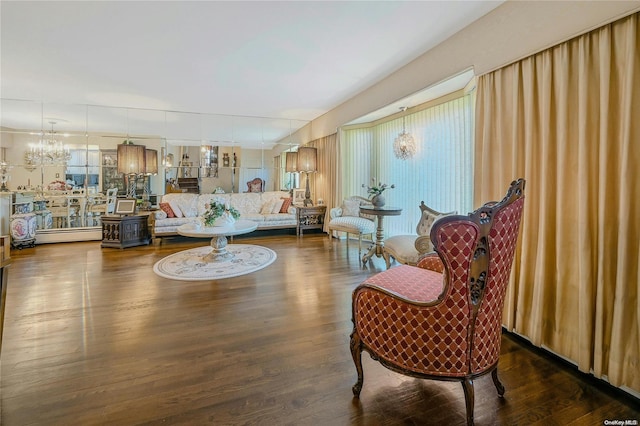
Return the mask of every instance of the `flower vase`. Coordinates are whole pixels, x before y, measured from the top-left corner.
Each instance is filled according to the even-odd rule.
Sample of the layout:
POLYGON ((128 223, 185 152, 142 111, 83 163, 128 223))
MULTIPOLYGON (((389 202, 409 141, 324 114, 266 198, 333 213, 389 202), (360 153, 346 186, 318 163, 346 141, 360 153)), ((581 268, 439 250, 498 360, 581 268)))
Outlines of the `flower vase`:
POLYGON ((371 202, 375 208, 379 208, 384 206, 385 204, 385 198, 381 195, 376 195, 371 198, 371 202))
POLYGON ((235 222, 235 219, 230 213, 226 212, 221 216, 214 220, 214 226, 219 227, 228 227, 233 226, 235 222))

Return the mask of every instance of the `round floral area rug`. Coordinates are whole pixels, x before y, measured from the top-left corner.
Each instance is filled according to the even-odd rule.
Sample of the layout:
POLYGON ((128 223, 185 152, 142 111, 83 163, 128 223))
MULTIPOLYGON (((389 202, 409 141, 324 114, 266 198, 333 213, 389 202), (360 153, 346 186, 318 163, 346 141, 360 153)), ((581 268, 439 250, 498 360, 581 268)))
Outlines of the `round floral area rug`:
POLYGON ((275 261, 278 255, 272 250, 262 246, 243 244, 228 244, 225 249, 235 255, 229 260, 210 262, 204 261, 203 257, 210 253, 212 249, 209 245, 175 253, 164 258, 154 265, 153 270, 156 274, 164 278, 187 281, 214 280, 233 277, 251 273, 266 267, 275 261))

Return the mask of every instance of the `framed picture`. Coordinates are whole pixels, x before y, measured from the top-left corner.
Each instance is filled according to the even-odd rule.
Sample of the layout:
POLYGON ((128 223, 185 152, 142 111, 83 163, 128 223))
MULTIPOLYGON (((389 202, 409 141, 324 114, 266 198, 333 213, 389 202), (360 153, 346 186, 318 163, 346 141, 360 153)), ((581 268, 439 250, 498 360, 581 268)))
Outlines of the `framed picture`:
POLYGON ((115 209, 114 213, 123 215, 132 214, 135 212, 136 203, 136 199, 117 199, 116 202, 115 209))
POLYGON ((296 205, 303 205, 304 203, 306 190, 303 188, 299 188, 301 189, 294 189, 293 192, 293 204, 296 205))

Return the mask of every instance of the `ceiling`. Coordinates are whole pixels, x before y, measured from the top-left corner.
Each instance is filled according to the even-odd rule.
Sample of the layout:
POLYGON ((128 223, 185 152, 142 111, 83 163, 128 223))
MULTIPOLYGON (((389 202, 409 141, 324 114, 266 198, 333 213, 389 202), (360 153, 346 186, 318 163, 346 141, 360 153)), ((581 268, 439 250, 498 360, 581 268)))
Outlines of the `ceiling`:
MULTIPOLYGON (((498 6, 502 1, 294 1, 221 2, 211 1, 13 2, 1 1, 0 5, 1 29, 0 73, 2 99, 36 100, 16 108, 13 102, 3 101, 2 127, 39 128, 53 117, 69 129, 88 127, 90 131, 151 134, 186 140, 229 140, 272 144, 376 83, 498 6), (88 112, 77 105, 91 105, 88 112)), ((388 113, 397 113, 396 105, 388 113)))

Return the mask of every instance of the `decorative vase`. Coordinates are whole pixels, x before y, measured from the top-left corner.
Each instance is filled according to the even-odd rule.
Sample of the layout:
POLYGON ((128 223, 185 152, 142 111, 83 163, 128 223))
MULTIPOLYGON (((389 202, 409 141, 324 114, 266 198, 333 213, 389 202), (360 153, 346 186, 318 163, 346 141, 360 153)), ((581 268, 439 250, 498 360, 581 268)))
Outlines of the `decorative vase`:
POLYGON ((223 215, 215 219, 213 226, 220 227, 228 227, 233 226, 235 222, 235 218, 229 213, 225 212, 223 215))
POLYGON ((375 208, 379 208, 384 206, 385 204, 385 198, 381 195, 377 195, 372 197, 371 202, 375 208))

